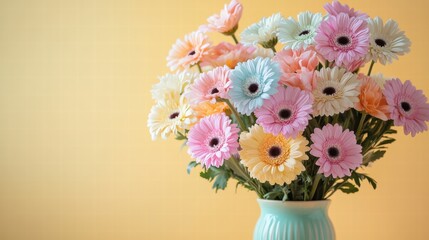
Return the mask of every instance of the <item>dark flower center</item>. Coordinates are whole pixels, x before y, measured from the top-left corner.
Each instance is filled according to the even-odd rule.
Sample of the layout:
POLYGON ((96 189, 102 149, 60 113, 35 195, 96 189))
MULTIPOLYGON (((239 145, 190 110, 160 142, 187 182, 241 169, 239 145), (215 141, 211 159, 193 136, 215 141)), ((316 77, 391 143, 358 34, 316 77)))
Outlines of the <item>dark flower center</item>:
POLYGON ((332 95, 336 93, 336 89, 332 87, 328 87, 324 89, 323 92, 325 95, 332 95))
POLYGON ((404 111, 407 112, 411 110, 411 105, 407 102, 401 102, 401 106, 404 111))
POLYGON ((278 157, 281 153, 281 149, 279 147, 275 146, 271 147, 269 150, 269 154, 270 156, 276 158, 274 157, 278 157))
POLYGON ((288 119, 290 118, 292 114, 291 110, 287 109, 284 109, 280 110, 278 114, 280 118, 284 119, 288 119))
POLYGON ((176 112, 172 113, 169 117, 170 119, 174 119, 179 116, 179 112, 176 112))
POLYGON ((299 36, 301 36, 306 35, 310 33, 308 30, 306 30, 302 31, 300 34, 299 32, 299 36))
POLYGON ((328 147, 328 155, 333 158, 337 157, 339 156, 339 152, 338 148, 334 147, 330 147, 329 149, 328 147))
POLYGON ((382 47, 386 46, 387 43, 382 39, 375 39, 375 43, 379 46, 382 47))
POLYGON ((191 56, 195 54, 196 53, 195 50, 193 50, 187 54, 190 56, 191 56))
POLYGON ((219 93, 219 90, 216 88, 214 88, 211 90, 211 94, 214 94, 219 93))
POLYGON ((214 138, 210 140, 209 145, 211 147, 216 147, 219 143, 219 139, 218 138, 214 138))
POLYGON ((249 92, 253 94, 257 92, 259 88, 258 84, 254 83, 253 83, 251 84, 250 84, 248 88, 249 92))
POLYGON ((340 45, 345 46, 349 44, 350 43, 350 39, 346 36, 342 36, 338 38, 337 39, 337 43, 340 45))

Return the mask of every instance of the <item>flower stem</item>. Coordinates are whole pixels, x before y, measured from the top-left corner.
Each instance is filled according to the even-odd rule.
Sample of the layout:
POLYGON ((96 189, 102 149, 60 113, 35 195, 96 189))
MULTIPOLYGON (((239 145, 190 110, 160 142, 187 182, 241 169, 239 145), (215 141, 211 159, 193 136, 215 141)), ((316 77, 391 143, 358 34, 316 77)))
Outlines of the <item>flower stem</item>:
POLYGON ((202 69, 199 62, 196 64, 200 73, 203 73, 202 69))
POLYGON ((313 200, 314 195, 316 191, 316 190, 321 178, 321 175, 319 174, 317 174, 314 181, 310 194, 310 198, 309 199, 310 201, 313 200))
POLYGON ((224 101, 228 106, 231 110, 233 114, 234 114, 237 121, 239 125, 241 130, 246 132, 247 128, 245 124, 241 118, 240 115, 235 108, 228 99, 222 99, 222 101, 224 101))
POLYGON ((373 61, 372 59, 370 66, 370 68, 369 68, 367 76, 370 76, 374 65, 375 63, 374 59, 373 61))
POLYGON ((356 136, 359 140, 360 139, 360 135, 362 131, 363 125, 365 121, 367 114, 366 112, 363 112, 360 120, 358 128, 356 132, 356 136))
POLYGON ((275 46, 272 46, 271 49, 272 49, 275 54, 276 52, 275 46))
POLYGON ((235 33, 231 34, 231 36, 233 39, 236 45, 237 44, 239 43, 235 35, 235 33))

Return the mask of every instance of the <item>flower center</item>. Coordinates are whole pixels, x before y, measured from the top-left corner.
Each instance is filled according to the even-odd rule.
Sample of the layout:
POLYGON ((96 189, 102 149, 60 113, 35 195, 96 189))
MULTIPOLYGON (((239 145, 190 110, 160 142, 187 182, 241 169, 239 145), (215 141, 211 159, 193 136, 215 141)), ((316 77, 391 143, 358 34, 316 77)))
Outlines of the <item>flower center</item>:
POLYGON ((169 119, 174 119, 178 117, 179 116, 179 112, 176 112, 172 113, 169 117, 169 119))
POLYGON ((269 153, 270 157, 276 158, 276 157, 280 156, 281 152, 281 149, 277 146, 273 146, 269 149, 269 153))
POLYGON ((217 138, 212 138, 209 143, 209 146, 213 148, 214 147, 216 147, 219 143, 219 139, 217 138))
POLYGON ((253 83, 249 85, 248 88, 249 92, 252 94, 256 93, 257 92, 259 88, 258 84, 254 83, 253 83))
POLYGON ((219 93, 219 90, 216 88, 214 88, 211 90, 211 94, 214 94, 219 93))
POLYGON ((327 95, 332 95, 336 93, 336 89, 332 87, 326 87, 323 91, 324 94, 327 95))
POLYGON ((285 120, 290 118, 292 114, 292 111, 288 109, 282 109, 278 112, 278 116, 282 119, 285 120))
POLYGON ((306 30, 302 31, 300 34, 299 32, 299 36, 301 36, 306 35, 310 33, 309 30, 306 30))
POLYGON ((375 42, 378 46, 383 47, 387 45, 385 44, 387 44, 385 40, 381 39, 375 39, 375 42))
POLYGON ((195 50, 193 50, 187 54, 190 56, 191 56, 195 54, 196 53, 195 50))
POLYGON ((350 41, 349 37, 345 36, 341 36, 336 39, 338 40, 336 40, 339 45, 343 46, 347 46, 350 42, 350 41))
POLYGON ((339 155, 339 151, 337 147, 331 147, 329 148, 328 149, 328 153, 329 157, 334 158, 338 157, 339 155))
POLYGON ((406 112, 410 111, 411 109, 411 105, 407 102, 401 102, 401 108, 406 112))

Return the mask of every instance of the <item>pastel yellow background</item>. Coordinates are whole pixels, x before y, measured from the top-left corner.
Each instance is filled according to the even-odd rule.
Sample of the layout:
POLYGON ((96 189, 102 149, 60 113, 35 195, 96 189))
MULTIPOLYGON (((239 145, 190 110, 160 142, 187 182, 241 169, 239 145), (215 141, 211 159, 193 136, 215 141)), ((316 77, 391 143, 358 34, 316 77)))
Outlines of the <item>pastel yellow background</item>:
MULTIPOLYGON (((181 143, 172 140, 151 142, 146 126, 147 116, 153 102, 148 92, 159 76, 167 72, 165 57, 175 40, 194 30, 212 14, 219 11, 227 1, 165 0, 150 1, 144 0, 0 0, 0 240, 99 240, 216 239, 251 239, 253 228, 259 213, 255 194, 240 188, 235 194, 233 182, 227 190, 215 194, 210 184, 193 172, 190 176, 186 174, 186 166, 190 158, 180 147, 181 143)), ((366 185, 355 195, 334 195, 330 212, 339 240, 370 239, 428 239, 429 181, 428 133, 421 134, 413 139, 401 133, 385 157, 367 171, 380 183, 377 192, 366 185)), ((427 24, 429 3, 425 0, 404 1, 396 0, 354 0, 345 2, 373 16, 396 19, 412 41, 412 52, 386 68, 376 64, 374 72, 382 71, 386 75, 409 79, 429 96, 428 61, 429 52, 427 24)), ((244 12, 239 31, 263 17, 279 11, 285 16, 294 16, 302 10, 322 11, 323 0, 243 0, 244 12)), ((214 41, 231 40, 220 35, 210 34, 214 41)))

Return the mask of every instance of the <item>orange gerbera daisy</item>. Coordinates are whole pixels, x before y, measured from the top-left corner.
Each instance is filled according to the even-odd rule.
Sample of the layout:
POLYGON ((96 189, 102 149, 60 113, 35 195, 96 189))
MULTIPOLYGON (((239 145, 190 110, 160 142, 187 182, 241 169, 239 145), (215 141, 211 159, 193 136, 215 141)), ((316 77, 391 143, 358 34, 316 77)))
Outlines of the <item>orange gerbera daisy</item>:
POLYGON ((389 120, 389 111, 387 102, 385 97, 382 92, 382 90, 378 84, 370 77, 366 76, 362 74, 358 74, 358 78, 362 83, 360 88, 359 101, 355 104, 355 108, 360 111, 364 111, 372 116, 376 117, 385 121, 389 120))

